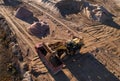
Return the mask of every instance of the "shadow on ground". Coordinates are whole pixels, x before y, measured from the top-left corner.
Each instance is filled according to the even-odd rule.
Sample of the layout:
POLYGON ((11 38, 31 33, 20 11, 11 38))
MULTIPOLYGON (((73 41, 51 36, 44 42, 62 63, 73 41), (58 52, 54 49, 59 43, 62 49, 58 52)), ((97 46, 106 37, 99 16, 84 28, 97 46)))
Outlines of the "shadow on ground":
MULTIPOLYGON (((103 65, 96 59, 91 55, 91 54, 87 53, 83 55, 81 55, 79 54, 74 56, 70 58, 66 61, 65 62, 66 66, 77 79, 79 81, 119 81, 119 79, 118 79, 110 72, 106 69, 104 65, 103 65)), ((56 81, 70 81, 66 75, 62 72, 57 73, 59 74, 52 76, 54 77, 56 81)))
POLYGON ((80 11, 81 3, 78 1, 58 1, 60 2, 56 3, 55 7, 57 7, 62 16, 65 17, 66 15, 75 14, 79 13, 80 11))
POLYGON ((4 1, 4 5, 9 6, 16 6, 22 4, 22 2, 21 1, 13 0, 2 0, 4 1))
POLYGON ((48 2, 49 4, 50 0, 42 0, 42 2, 48 2))
POLYGON ((73 74, 79 81, 119 81, 115 76, 106 69, 104 65, 103 65, 96 59, 91 55, 91 54, 87 53, 81 56, 80 54, 79 56, 79 54, 73 57, 66 62, 65 63, 69 69, 73 74), (75 60, 75 62, 72 61, 75 60))
POLYGON ((115 21, 110 20, 108 21, 107 21, 101 24, 103 24, 117 29, 120 29, 120 25, 115 22, 115 21))
POLYGON ((4 0, 4 3, 0 5, 9 6, 13 6, 14 7, 19 5, 23 3, 21 1, 13 0, 14 1, 10 0, 4 0))
POLYGON ((65 75, 63 71, 61 71, 57 74, 55 75, 51 75, 54 77, 55 81, 70 81, 70 79, 65 75))
POLYGON ((35 22, 39 22, 39 19, 36 17, 28 17, 30 18, 26 17, 28 18, 19 18, 22 20, 30 24, 33 24, 35 22))
POLYGON ((103 7, 102 7, 107 13, 108 15, 106 16, 109 16, 109 20, 107 20, 101 24, 103 24, 114 28, 120 29, 120 25, 118 24, 114 21, 113 22, 113 17, 117 17, 116 16, 107 10, 103 7))

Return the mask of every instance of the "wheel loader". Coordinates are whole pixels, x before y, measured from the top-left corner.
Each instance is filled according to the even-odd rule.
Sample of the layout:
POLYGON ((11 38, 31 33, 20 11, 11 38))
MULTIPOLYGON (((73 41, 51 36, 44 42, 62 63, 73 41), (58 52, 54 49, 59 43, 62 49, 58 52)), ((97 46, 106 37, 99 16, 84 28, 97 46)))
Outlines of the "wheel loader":
POLYGON ((80 50, 83 45, 84 45, 83 40, 84 39, 76 38, 78 37, 74 38, 71 40, 63 42, 61 41, 56 42, 51 44, 47 44, 43 42, 36 45, 35 47, 36 51, 43 62, 48 68, 49 70, 50 68, 50 71, 54 74, 58 73, 62 68, 64 64, 63 59, 64 61, 65 57, 74 55, 78 53, 79 53, 80 50))

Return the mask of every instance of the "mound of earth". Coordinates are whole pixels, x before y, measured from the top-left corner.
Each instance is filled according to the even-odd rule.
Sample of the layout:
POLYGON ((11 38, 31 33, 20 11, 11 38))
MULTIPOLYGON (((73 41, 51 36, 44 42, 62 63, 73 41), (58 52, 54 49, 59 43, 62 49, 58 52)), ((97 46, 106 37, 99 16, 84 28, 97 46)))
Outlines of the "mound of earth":
POLYGON ((39 38, 47 36, 50 32, 49 25, 47 23, 43 22, 36 22, 34 23, 28 28, 28 32, 33 35, 39 37, 39 38))
POLYGON ((21 7, 17 9, 15 16, 18 18, 24 20, 22 19, 26 19, 30 17, 33 17, 33 13, 25 8, 23 7, 21 7))
POLYGON ((108 20, 112 20, 113 15, 106 10, 103 6, 100 6, 96 4, 94 5, 95 4, 91 4, 87 2, 84 3, 83 14, 86 15, 89 19, 94 20, 100 22, 104 22, 108 20))
POLYGON ((57 7, 62 16, 66 16, 67 15, 79 13, 82 8, 84 1, 83 0, 77 1, 79 0, 63 0, 59 2, 54 6, 57 7))

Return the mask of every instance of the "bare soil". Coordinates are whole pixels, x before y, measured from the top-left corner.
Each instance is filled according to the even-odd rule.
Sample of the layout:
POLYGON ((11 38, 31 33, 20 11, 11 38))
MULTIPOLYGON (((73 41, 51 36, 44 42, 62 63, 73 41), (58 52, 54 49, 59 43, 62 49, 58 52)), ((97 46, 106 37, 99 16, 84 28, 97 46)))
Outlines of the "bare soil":
MULTIPOLYGON (((107 0, 105 2, 102 0, 92 0, 91 3, 96 3, 102 5, 113 14, 115 15, 113 21, 108 21, 108 23, 104 24, 93 24, 95 23, 89 20, 81 14, 80 13, 76 14, 71 14, 66 17, 66 18, 62 17, 58 14, 54 14, 48 9, 46 9, 38 3, 33 2, 25 3, 15 7, 0 5, 0 13, 4 15, 6 19, 10 24, 11 25, 11 29, 16 35, 19 44, 22 50, 24 58, 24 62, 28 62, 31 67, 32 64, 30 63, 34 63, 39 62, 41 67, 38 68, 44 73, 36 77, 33 74, 34 80, 41 81, 119 81, 120 79, 120 48, 119 50, 120 44, 120 16, 119 14, 120 12, 118 7, 113 0, 113 2, 111 2, 107 0), (72 38, 74 36, 80 36, 84 37, 84 41, 85 45, 82 49, 80 54, 74 56, 65 61, 65 63, 66 67, 60 72, 56 75, 54 75, 50 72, 47 69, 40 59, 34 60, 33 62, 33 59, 37 57, 37 53, 36 53, 34 48, 35 44, 39 43, 40 42, 46 42, 51 43, 57 41, 64 41, 72 38), (19 19, 15 18, 14 14, 16 10, 16 9, 21 6, 25 6, 25 7, 33 12, 35 17, 48 23, 50 27, 50 35, 44 38, 40 39, 38 37, 32 36, 27 32, 27 28, 32 24, 29 22, 23 21, 19 19), (25 56, 28 55, 27 57, 25 56)), ((2 0, 0 1, 2 4, 2 0)))
POLYGON ((17 78, 16 80, 17 76, 16 76, 10 72, 8 70, 8 65, 12 63, 15 63, 16 60, 15 59, 14 54, 13 56, 11 49, 10 51, 11 47, 9 47, 10 42, 13 41, 13 38, 10 37, 11 32, 10 31, 12 30, 8 29, 10 27, 4 17, 0 14, 0 80, 3 81, 17 81, 15 80, 19 81, 17 78))

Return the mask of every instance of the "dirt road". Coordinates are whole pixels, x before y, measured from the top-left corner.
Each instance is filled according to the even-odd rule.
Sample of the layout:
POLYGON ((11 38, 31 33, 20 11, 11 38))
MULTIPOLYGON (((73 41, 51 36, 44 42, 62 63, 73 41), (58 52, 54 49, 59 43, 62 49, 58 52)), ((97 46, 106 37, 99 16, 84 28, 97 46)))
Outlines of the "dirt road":
POLYGON ((115 1, 118 7, 119 6, 120 8, 120 1, 119 0, 115 0, 115 1))

